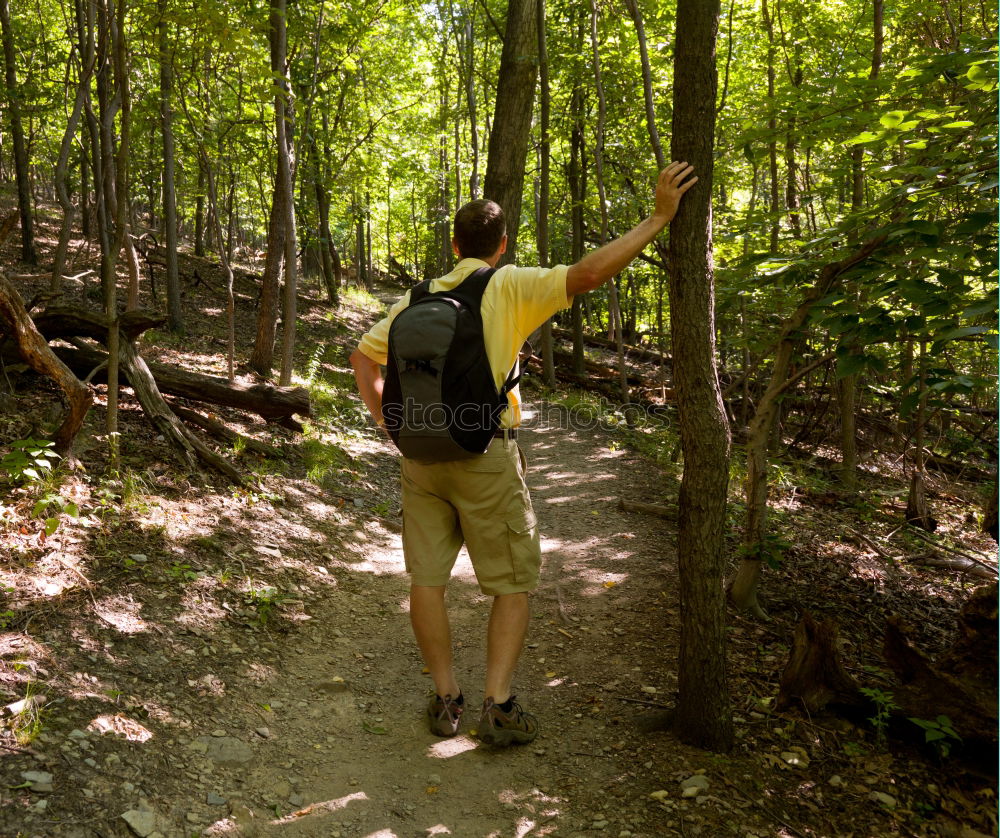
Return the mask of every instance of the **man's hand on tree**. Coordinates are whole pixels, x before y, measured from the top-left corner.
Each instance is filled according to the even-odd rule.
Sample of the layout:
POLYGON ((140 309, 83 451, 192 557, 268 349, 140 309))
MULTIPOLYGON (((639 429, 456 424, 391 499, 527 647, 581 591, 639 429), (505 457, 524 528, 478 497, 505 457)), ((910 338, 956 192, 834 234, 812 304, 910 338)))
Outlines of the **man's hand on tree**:
POLYGON ((695 169, 685 162, 678 162, 674 161, 660 172, 656 188, 654 217, 664 225, 668 224, 675 216, 682 196, 689 189, 700 179, 696 176, 688 178, 695 169))

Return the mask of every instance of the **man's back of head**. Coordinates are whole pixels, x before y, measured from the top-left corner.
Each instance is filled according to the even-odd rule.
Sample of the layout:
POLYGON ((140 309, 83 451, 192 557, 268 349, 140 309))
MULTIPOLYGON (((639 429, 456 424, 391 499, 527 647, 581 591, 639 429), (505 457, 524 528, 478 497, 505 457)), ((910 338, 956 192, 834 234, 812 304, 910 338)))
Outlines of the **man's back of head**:
POLYGON ((502 209, 496 202, 486 199, 479 199, 467 203, 461 207, 455 215, 453 231, 454 242, 461 258, 472 258, 487 259, 495 254, 506 232, 505 218, 502 209))

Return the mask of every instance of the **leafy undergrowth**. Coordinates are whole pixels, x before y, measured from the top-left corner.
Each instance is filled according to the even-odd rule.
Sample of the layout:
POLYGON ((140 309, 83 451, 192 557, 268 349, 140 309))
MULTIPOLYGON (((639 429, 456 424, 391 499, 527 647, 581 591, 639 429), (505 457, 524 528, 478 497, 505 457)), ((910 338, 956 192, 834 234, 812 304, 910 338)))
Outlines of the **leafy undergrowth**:
MULTIPOLYGON (((240 445, 223 452, 247 475, 247 487, 235 489, 213 474, 185 474, 125 390, 120 421, 120 464, 110 468, 100 399, 80 436, 76 463, 61 462, 36 442, 52 425, 57 393, 22 369, 11 369, 0 429, 6 483, 0 504, 0 694, 5 708, 0 746, 7 752, 0 835, 127 835, 120 813, 143 813, 143 797, 185 802, 162 821, 166 835, 212 834, 215 827, 271 809, 277 821, 304 802, 280 784, 226 801, 190 753, 240 727, 263 741, 272 735, 279 703, 251 698, 252 687, 278 692, 298 657, 359 632, 341 662, 365 714, 339 744, 320 744, 348 772, 368 741, 391 733, 391 716, 412 711, 404 686, 378 680, 373 669, 383 654, 411 667, 414 655, 404 636, 383 647, 404 583, 376 563, 398 531, 397 461, 371 427, 353 392, 347 356, 378 303, 355 292, 333 314, 306 288, 296 364, 297 382, 310 387, 317 413, 299 436, 221 408, 215 415, 235 430, 281 448, 281 458, 262 458, 240 445)), ((846 665, 884 709, 891 705, 893 684, 879 653, 886 618, 895 613, 914 625, 914 639, 931 655, 947 647, 958 609, 980 578, 926 565, 926 559, 962 551, 993 565, 993 546, 977 532, 978 486, 934 474, 929 491, 938 530, 930 537, 901 528, 905 498, 898 464, 869 456, 857 499, 838 495, 826 452, 817 445, 804 458, 792 451, 774 465, 771 518, 775 540, 763 584, 768 623, 730 615, 728 658, 738 743, 730 755, 699 754, 666 734, 645 733, 634 710, 670 704, 678 627, 672 524, 587 509, 563 525, 587 551, 594 540, 636 547, 585 584, 589 594, 563 602, 558 581, 539 596, 539 618, 523 668, 559 734, 517 760, 537 760, 534 797, 501 804, 533 815, 536 834, 703 835, 996 835, 996 778, 973 773, 941 744, 953 744, 947 720, 921 719, 938 744, 922 749, 888 740, 878 714, 861 723, 775 712, 774 700, 795 625, 803 611, 839 622, 846 665), (677 786, 703 775, 711 787, 687 798, 677 786)), ((539 410, 596 413, 574 454, 558 447, 539 499, 572 494, 570 471, 591 491, 594 463, 621 463, 614 493, 650 503, 671 503, 681 474, 675 433, 667 420, 631 428, 617 409, 593 404, 583 393, 547 393, 529 382, 527 391, 539 410)), ((189 288, 188 337, 146 336, 145 355, 209 372, 222 370, 218 304, 204 288, 189 288)), ((239 275, 237 335, 253 335, 253 276, 239 275)), ((731 484, 729 554, 738 555, 740 463, 736 449, 731 484)), ((346 818, 323 834, 375 835, 346 818)), ((337 675, 319 685, 334 698, 350 686, 337 675)), ((413 806, 404 801, 396 814, 405 823, 413 806)))

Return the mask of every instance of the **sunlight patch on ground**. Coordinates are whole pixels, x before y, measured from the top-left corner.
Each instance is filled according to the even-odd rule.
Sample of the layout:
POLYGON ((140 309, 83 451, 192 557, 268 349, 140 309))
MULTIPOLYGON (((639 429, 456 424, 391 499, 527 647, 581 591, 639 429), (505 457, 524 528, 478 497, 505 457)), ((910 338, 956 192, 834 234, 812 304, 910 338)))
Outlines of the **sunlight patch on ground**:
POLYGON ((377 832, 370 833, 363 838, 399 838, 397 833, 389 829, 384 829, 377 832))
POLYGON ((148 625, 138 614, 142 604, 118 598, 96 604, 94 612, 100 619, 124 634, 134 634, 148 631, 148 625))
POLYGON ((70 587, 74 587, 74 583, 69 578, 61 579, 57 577, 41 576, 30 577, 31 584, 44 596, 53 597, 57 596, 70 587))
POLYGON ((452 738, 446 739, 436 742, 429 746, 426 753, 428 757, 440 759, 447 759, 477 748, 476 744, 469 736, 461 735, 452 738))
POLYGON ((145 742, 153 737, 153 733, 135 720, 120 714, 103 714, 93 719, 89 724, 87 729, 101 734, 112 733, 134 742, 145 742))
POLYGON ((283 825, 298 821, 303 817, 329 814, 344 808, 354 800, 369 800, 368 796, 363 792, 356 792, 340 798, 308 805, 281 818, 270 821, 271 825, 283 825))

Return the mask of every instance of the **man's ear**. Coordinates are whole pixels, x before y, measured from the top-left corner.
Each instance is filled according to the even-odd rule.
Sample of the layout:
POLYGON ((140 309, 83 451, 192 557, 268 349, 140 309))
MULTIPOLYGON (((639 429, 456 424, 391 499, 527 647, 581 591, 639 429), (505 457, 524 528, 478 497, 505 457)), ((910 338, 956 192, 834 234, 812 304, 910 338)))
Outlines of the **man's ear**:
POLYGON ((455 238, 451 238, 451 243, 453 252, 456 257, 461 257, 461 255, 457 241, 455 238))
POLYGON ((507 251, 508 237, 506 233, 502 237, 498 252, 501 256, 503 254, 507 251))

